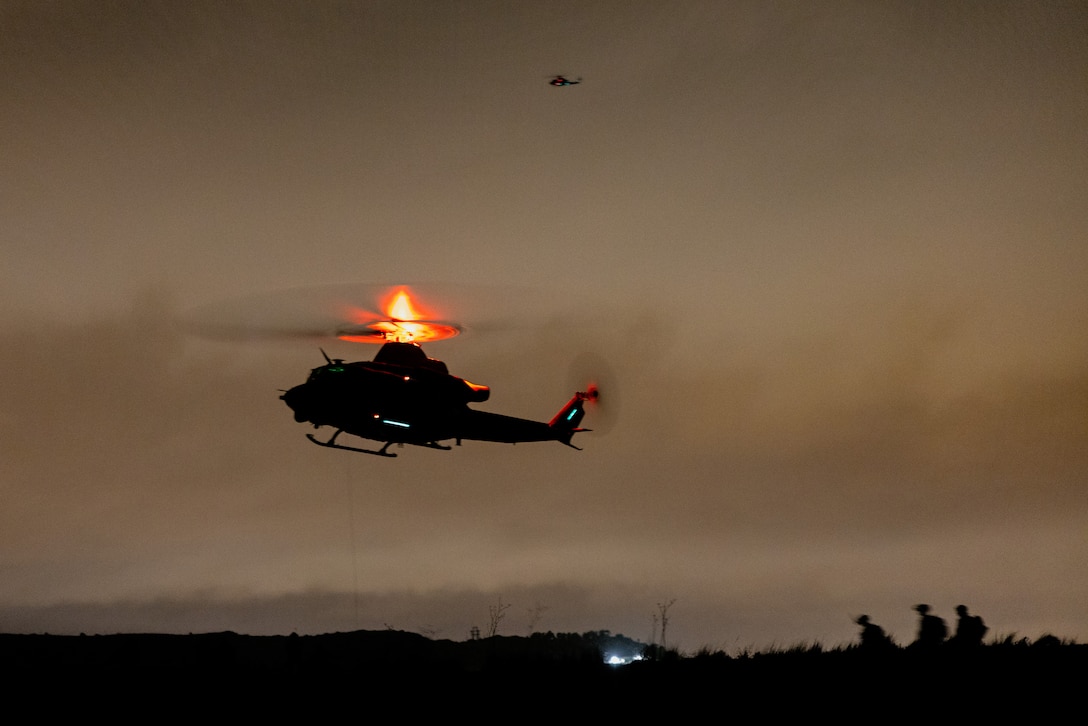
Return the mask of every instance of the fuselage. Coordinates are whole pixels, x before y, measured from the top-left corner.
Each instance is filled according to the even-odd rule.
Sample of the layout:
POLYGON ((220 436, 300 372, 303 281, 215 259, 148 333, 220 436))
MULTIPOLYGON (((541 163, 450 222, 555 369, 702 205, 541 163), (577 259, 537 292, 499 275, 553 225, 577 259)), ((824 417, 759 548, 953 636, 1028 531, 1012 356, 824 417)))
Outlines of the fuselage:
POLYGON ((294 412, 296 421, 312 423, 316 426, 333 426, 355 435, 376 440, 409 443, 437 441, 456 437, 461 424, 470 413, 469 402, 486 400, 490 391, 485 387, 469 383, 448 373, 443 362, 427 358, 417 346, 400 343, 387 343, 375 360, 349 363, 334 361, 312 370, 306 382, 285 392, 281 398, 294 412))
POLYGON ((585 394, 577 394, 551 422, 535 421, 472 409, 468 404, 483 402, 489 398, 489 389, 449 374, 444 362, 426 357, 418 345, 407 343, 385 343, 374 360, 348 363, 336 360, 312 370, 306 382, 287 390, 281 397, 292 410, 296 421, 310 423, 316 427, 328 426, 356 436, 386 443, 404 443, 433 447, 443 440, 477 440, 509 443, 557 440, 568 444, 584 414, 585 394))

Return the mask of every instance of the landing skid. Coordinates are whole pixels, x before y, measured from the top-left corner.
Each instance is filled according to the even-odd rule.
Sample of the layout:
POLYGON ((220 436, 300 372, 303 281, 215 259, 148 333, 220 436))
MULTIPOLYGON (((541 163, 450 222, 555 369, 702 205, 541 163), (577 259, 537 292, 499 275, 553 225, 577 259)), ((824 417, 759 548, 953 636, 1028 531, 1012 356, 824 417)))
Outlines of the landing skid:
POLYGON ((328 441, 321 441, 311 434, 306 434, 307 438, 314 443, 320 446, 385 457, 390 458, 395 458, 399 455, 395 453, 388 453, 387 450, 392 442, 386 442, 380 450, 373 450, 353 447, 335 443, 336 438, 344 431, 340 429, 333 434, 328 441))
MULTIPOLYGON (((373 450, 356 447, 348 446, 336 443, 336 439, 344 430, 339 429, 326 441, 322 441, 318 439, 312 434, 306 434, 307 438, 312 442, 320 446, 391 458, 395 458, 399 455, 387 451, 390 446, 393 442, 387 442, 378 450, 373 450)), ((448 451, 453 447, 439 444, 436 442, 429 442, 422 444, 416 444, 422 447, 448 451)))

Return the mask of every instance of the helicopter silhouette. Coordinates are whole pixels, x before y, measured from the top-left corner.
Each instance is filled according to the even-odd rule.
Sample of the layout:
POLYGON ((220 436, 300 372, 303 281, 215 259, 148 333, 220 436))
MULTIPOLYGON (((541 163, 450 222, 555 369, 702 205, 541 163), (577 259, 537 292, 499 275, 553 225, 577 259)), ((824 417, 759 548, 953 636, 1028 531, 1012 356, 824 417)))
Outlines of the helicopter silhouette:
POLYGON ((580 84, 582 79, 580 78, 576 80, 571 80, 561 75, 553 77, 549 82, 550 85, 559 87, 575 85, 580 84))
POLYGON ((472 440, 506 443, 556 441, 580 451, 572 442, 573 434, 591 430, 580 427, 588 404, 598 401, 600 392, 593 386, 578 392, 547 422, 514 417, 470 408, 469 404, 488 401, 491 389, 450 374, 445 362, 426 356, 419 341, 439 340, 457 335, 461 328, 457 324, 421 319, 412 306, 406 290, 400 289, 388 305, 390 316, 340 328, 336 337, 353 342, 382 343, 372 361, 347 362, 331 358, 322 350, 326 363, 312 369, 306 381, 283 392, 280 397, 293 412, 296 422, 308 422, 316 428, 330 426, 336 431, 325 441, 309 433, 306 438, 319 446, 387 457, 398 456, 387 449, 394 444, 406 444, 448 451, 453 447, 440 442, 472 440), (342 433, 382 443, 381 448, 363 448, 337 442, 342 433))

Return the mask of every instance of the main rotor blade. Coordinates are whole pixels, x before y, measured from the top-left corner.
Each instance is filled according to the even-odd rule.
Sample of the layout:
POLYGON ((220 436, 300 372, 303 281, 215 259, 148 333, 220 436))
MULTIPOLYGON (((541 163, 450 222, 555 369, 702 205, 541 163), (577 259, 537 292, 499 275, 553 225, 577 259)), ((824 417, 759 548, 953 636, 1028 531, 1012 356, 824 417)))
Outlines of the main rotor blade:
POLYGON ((249 341, 272 340, 309 340, 334 339, 348 331, 362 339, 373 337, 375 342, 383 342, 382 334, 369 334, 365 328, 373 323, 392 319, 381 307, 393 290, 402 287, 410 289, 413 302, 426 321, 438 321, 468 333, 488 333, 523 328, 532 316, 539 316, 542 305, 538 295, 508 286, 497 286, 416 283, 403 285, 369 284, 345 284, 295 288, 228 299, 199 307, 182 316, 181 324, 190 333, 212 339, 249 341))

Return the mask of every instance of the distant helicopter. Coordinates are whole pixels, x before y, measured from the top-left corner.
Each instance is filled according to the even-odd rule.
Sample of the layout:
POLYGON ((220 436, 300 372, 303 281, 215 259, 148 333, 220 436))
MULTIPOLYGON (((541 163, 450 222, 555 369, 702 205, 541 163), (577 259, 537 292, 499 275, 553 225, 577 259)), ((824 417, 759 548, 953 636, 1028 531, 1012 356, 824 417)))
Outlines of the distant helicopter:
POLYGON ((453 337, 462 331, 455 323, 427 320, 415 308, 406 287, 396 289, 385 303, 386 316, 339 327, 336 337, 351 342, 381 343, 381 347, 372 361, 346 362, 325 356, 326 364, 312 369, 306 382, 284 391, 280 398, 293 410, 295 421, 336 429, 326 441, 307 433, 307 438, 317 445, 386 457, 398 456, 387 449, 393 444, 407 444, 434 449, 451 450, 443 441, 475 440, 508 443, 556 441, 579 450, 572 442, 574 434, 589 430, 580 427, 588 404, 599 401, 599 392, 594 385, 577 393, 547 422, 513 417, 469 408, 469 404, 487 402, 491 389, 450 374, 445 363, 427 356, 419 343, 453 337), (365 448, 341 444, 337 440, 343 433, 383 443, 380 448, 365 448))
POLYGON ((582 79, 580 78, 576 80, 571 80, 561 75, 552 78, 549 82, 550 85, 558 87, 576 85, 581 83, 582 79))

